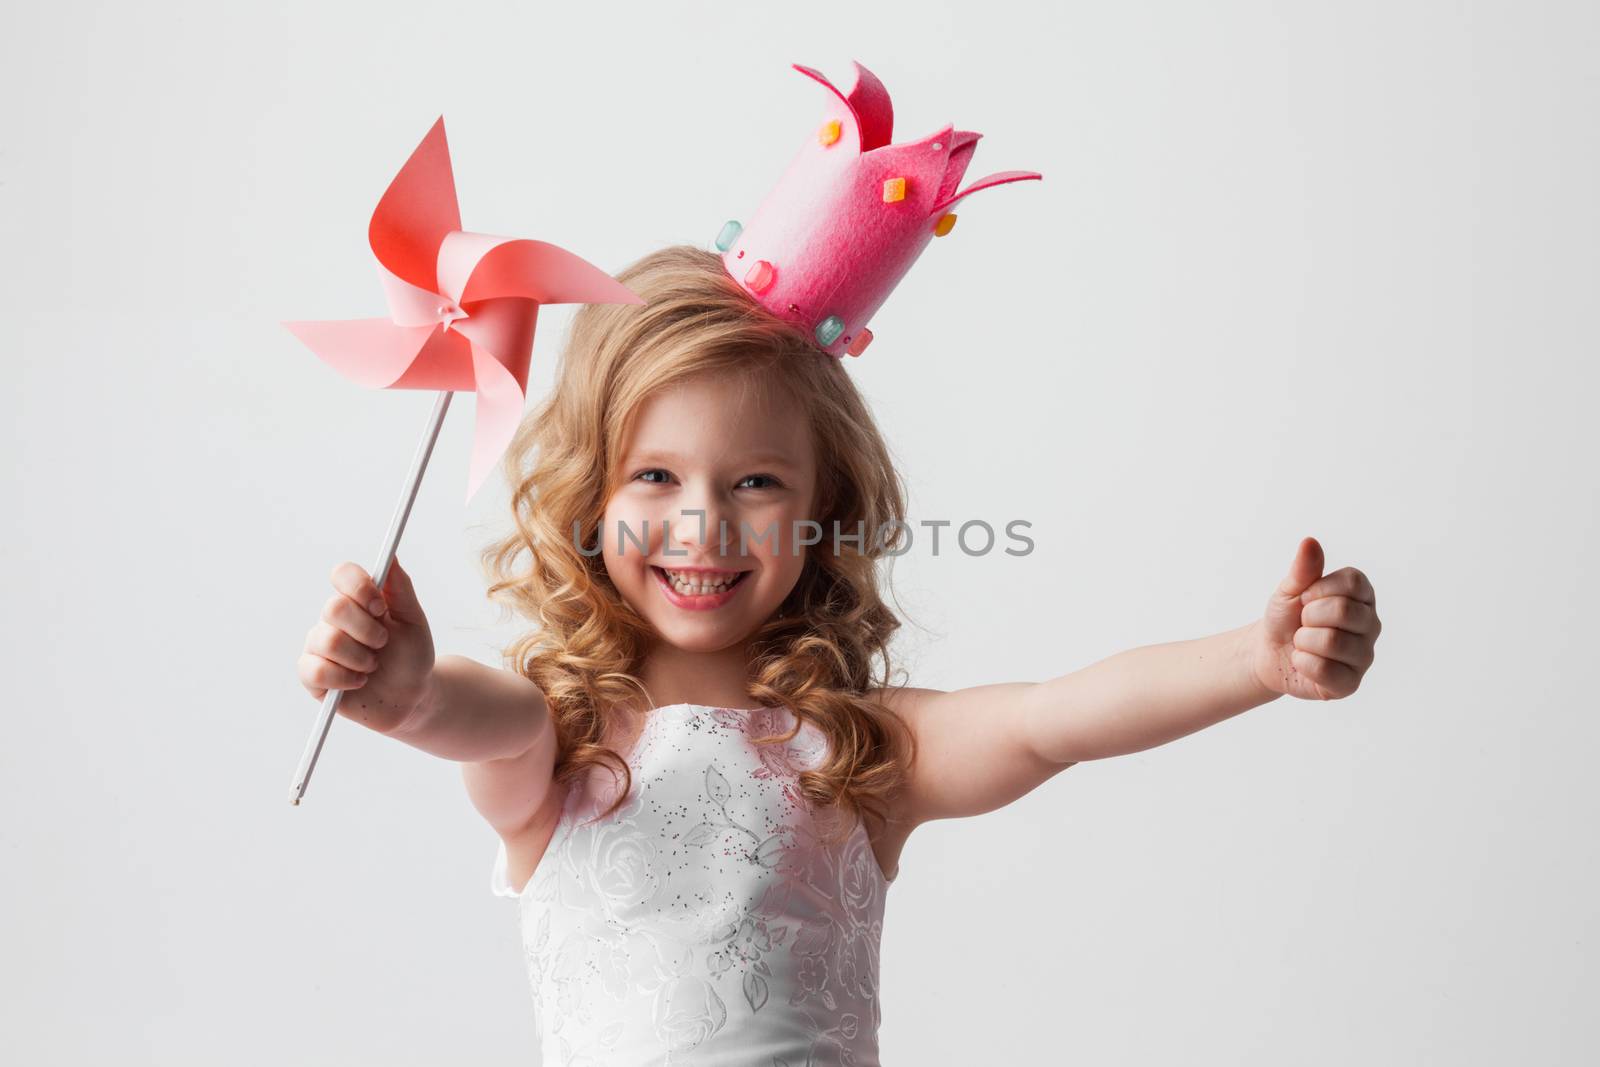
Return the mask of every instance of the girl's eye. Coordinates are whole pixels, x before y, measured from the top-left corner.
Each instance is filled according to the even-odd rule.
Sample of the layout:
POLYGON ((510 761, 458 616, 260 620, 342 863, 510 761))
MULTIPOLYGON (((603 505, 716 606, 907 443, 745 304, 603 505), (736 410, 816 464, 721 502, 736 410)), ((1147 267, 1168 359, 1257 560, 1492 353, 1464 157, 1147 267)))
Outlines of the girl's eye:
MULTIPOLYGON (((649 484, 665 484, 671 477, 670 473, 658 468, 644 470, 635 475, 635 480, 644 480, 649 484), (660 481, 649 476, 658 475, 662 476, 660 481)), ((752 474, 741 480, 739 484, 742 488, 747 482, 754 480, 764 480, 770 484, 764 485, 750 486, 750 488, 760 489, 781 487, 782 483, 774 476, 766 474, 752 474)))

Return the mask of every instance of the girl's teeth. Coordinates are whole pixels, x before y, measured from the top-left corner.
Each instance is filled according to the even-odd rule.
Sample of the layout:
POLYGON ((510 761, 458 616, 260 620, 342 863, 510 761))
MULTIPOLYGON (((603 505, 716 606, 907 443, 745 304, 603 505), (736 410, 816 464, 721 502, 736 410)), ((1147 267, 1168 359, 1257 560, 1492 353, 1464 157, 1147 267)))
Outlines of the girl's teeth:
POLYGON ((671 583, 676 590, 685 595, 705 595, 723 591, 732 584, 734 578, 723 579, 711 584, 699 583, 687 580, 672 572, 668 571, 666 573, 671 583))

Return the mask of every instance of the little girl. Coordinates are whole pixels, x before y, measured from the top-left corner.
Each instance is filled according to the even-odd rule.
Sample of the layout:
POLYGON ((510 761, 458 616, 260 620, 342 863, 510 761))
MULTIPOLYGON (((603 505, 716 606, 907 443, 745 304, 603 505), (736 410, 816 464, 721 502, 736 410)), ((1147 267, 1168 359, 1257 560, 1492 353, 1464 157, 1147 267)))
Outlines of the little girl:
POLYGON ((341 715, 461 766, 470 799, 500 838, 491 886, 517 902, 546 1064, 878 1064, 878 951, 886 896, 908 836, 929 820, 977 815, 1009 804, 1075 763, 1150 749, 1277 698, 1335 699, 1357 690, 1380 629, 1369 580, 1353 567, 1323 576, 1321 547, 1305 538, 1260 620, 1208 638, 1133 649, 1052 681, 1003 683, 947 692, 890 685, 890 639, 899 624, 880 596, 877 564, 897 542, 872 535, 905 519, 904 490, 868 409, 841 362, 819 351, 806 333, 756 308, 711 252, 680 245, 649 255, 618 276, 646 305, 585 305, 577 311, 552 392, 523 425, 507 459, 516 529, 484 553, 495 596, 537 624, 506 651, 506 671, 453 655, 435 661, 428 621, 398 560, 380 593, 362 567, 344 562, 298 668, 313 697, 344 688, 341 715))

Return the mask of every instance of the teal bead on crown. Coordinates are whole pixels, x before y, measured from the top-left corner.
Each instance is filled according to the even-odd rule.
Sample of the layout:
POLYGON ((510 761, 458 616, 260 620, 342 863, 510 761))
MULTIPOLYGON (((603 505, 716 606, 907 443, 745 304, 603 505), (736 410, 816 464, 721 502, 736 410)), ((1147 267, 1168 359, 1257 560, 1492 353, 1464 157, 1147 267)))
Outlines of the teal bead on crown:
POLYGON ((843 320, 835 315, 830 315, 815 328, 815 337, 823 347, 831 346, 841 335, 845 327, 843 320))
POLYGON ((714 242, 716 249, 720 252, 727 252, 738 239, 742 232, 742 224, 736 220, 728 220, 719 232, 714 242))

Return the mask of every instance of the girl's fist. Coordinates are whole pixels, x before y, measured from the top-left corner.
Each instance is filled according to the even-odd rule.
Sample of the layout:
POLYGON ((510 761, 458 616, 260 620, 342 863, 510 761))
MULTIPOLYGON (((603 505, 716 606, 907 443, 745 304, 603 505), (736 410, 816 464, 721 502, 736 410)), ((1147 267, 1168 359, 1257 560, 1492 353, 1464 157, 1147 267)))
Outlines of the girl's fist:
POLYGON ((340 701, 339 713, 384 734, 392 732, 423 704, 429 689, 435 658, 431 632, 409 577, 395 557, 381 592, 367 571, 353 562, 340 563, 330 575, 335 592, 324 605, 319 621, 309 630, 298 664, 299 680, 319 702, 330 688, 349 691, 340 701))
POLYGON ((1289 572, 1269 600, 1264 616, 1250 631, 1249 659, 1255 679, 1273 693, 1318 700, 1338 699, 1355 692, 1374 659, 1374 646, 1382 626, 1375 609, 1375 591, 1369 579, 1358 569, 1348 566, 1323 577, 1324 554, 1316 539, 1308 537, 1301 540, 1289 572))

